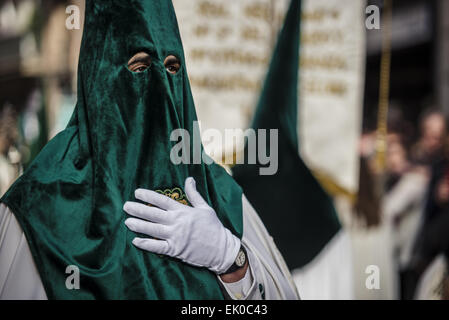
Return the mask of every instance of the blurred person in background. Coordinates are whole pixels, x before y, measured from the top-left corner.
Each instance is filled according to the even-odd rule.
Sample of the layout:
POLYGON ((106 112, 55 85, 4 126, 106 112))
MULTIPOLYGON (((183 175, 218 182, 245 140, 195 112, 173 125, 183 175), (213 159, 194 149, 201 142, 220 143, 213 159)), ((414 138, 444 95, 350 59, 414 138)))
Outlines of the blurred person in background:
POLYGON ((443 113, 434 107, 423 112, 419 120, 420 135, 418 141, 412 148, 411 155, 412 160, 416 163, 426 165, 431 165, 436 161, 442 157, 442 150, 444 142, 444 139, 447 129, 446 121, 443 113))
MULTIPOLYGON (((427 269, 438 256, 444 255, 447 265, 449 254, 449 137, 445 136, 445 147, 440 160, 436 159, 431 168, 431 179, 427 192, 427 197, 425 203, 425 207, 422 218, 422 224, 415 242, 409 263, 403 274, 402 284, 403 290, 402 299, 411 299, 415 298, 418 284, 422 276, 427 269)), ((433 121, 440 131, 443 130, 444 118, 442 122, 439 116, 434 116, 433 121)), ((433 146, 433 150, 436 150, 437 144, 435 135, 433 146)))
POLYGON ((412 246, 419 226, 420 217, 424 206, 425 196, 429 178, 428 170, 423 166, 417 166, 412 164, 409 159, 409 155, 400 133, 389 133, 387 140, 386 167, 387 172, 386 185, 386 192, 383 198, 382 211, 383 216, 392 227, 394 243, 394 251, 397 258, 398 267, 401 269, 408 263, 412 246))
POLYGON ((413 246, 420 224, 420 218, 424 207, 426 191, 429 179, 429 171, 426 166, 418 165, 411 161, 408 146, 412 143, 409 139, 412 135, 413 127, 405 118, 399 106, 392 105, 388 117, 388 123, 387 148, 385 156, 385 171, 380 172, 376 164, 376 131, 374 126, 365 129, 360 141, 360 151, 361 157, 359 197, 356 208, 358 214, 367 227, 387 228, 392 240, 391 247, 384 248, 390 250, 391 256, 394 260, 395 269, 399 271, 408 264, 413 246))
POLYGON ((375 152, 376 132, 374 129, 364 128, 359 144, 360 159, 359 186, 358 196, 354 206, 354 211, 357 218, 356 222, 359 223, 368 228, 378 226, 380 223, 380 200, 381 196, 380 191, 376 186, 375 152))
POLYGON ((18 153, 14 146, 18 138, 17 121, 17 116, 12 106, 7 103, 0 111, 0 195, 3 195, 12 183, 18 177, 20 169, 17 163, 21 161, 18 157, 18 153))
POLYGON ((368 228, 380 225, 385 218, 399 223, 400 218, 411 202, 415 204, 420 202, 420 196, 414 199, 416 195, 408 196, 408 187, 417 182, 419 186, 414 192, 421 193, 420 191, 425 189, 427 182, 425 170, 421 167, 413 166, 409 160, 407 146, 411 143, 407 140, 412 134, 412 125, 405 118, 401 108, 393 102, 388 115, 388 126, 387 147, 385 163, 385 172, 380 172, 376 160, 376 148, 377 130, 373 123, 366 124, 361 137, 359 147, 361 159, 360 166, 360 179, 359 196, 355 208, 358 215, 368 228), (413 177, 417 178, 416 182, 413 177))

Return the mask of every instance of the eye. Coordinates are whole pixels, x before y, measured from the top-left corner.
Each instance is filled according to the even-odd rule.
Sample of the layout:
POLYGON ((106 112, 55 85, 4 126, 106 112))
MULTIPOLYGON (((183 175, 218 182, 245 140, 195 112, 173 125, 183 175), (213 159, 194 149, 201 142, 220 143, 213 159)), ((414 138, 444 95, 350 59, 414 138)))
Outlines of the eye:
POLYGON ((148 53, 144 52, 140 52, 136 54, 128 61, 128 69, 133 72, 139 73, 144 71, 150 67, 151 65, 151 59, 148 53))
POLYGON ((177 57, 173 55, 168 55, 170 56, 167 56, 164 62, 164 65, 167 71, 172 74, 176 74, 179 70, 181 66, 181 62, 180 61, 177 57))

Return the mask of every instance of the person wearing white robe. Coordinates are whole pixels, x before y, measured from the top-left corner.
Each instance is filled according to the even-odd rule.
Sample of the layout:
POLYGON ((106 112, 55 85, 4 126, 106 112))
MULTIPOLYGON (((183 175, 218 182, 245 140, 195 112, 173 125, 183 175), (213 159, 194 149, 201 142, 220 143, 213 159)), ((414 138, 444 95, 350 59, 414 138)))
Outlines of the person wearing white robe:
MULTIPOLYGON (((295 300, 300 298, 296 286, 293 281, 291 275, 283 258, 259 217, 244 195, 242 195, 243 223, 243 236, 241 241, 247 252, 249 266, 243 278, 235 283, 224 283, 218 275, 217 277, 227 295, 234 300, 258 300, 265 299, 269 300, 280 299, 295 300)), ((0 202, 0 299, 48 299, 23 231, 11 210, 0 202)), ((82 287, 82 278, 79 283, 82 287)))

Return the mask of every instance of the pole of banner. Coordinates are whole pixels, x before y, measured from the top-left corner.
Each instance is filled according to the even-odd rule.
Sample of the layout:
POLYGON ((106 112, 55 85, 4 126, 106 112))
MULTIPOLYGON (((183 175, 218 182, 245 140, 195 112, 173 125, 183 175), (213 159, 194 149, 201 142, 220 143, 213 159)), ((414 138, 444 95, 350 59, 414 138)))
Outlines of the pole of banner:
POLYGON ((382 22, 382 48, 380 72, 379 100, 378 111, 378 117, 376 139, 376 166, 377 172, 381 178, 386 170, 386 160, 385 162, 387 143, 387 122, 389 106, 390 88, 391 61, 392 41, 392 21, 393 17, 392 13, 393 11, 392 4, 393 0, 384 0, 384 6, 382 22))

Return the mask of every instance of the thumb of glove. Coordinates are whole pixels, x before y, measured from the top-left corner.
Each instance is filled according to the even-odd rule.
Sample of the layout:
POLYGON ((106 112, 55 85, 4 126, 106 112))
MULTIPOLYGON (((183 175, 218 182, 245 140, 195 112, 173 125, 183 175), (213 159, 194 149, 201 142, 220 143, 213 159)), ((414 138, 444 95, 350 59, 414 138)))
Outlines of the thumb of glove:
POLYGON ((196 183, 193 177, 188 177, 185 181, 185 189, 186 195, 189 201, 192 205, 194 207, 204 207, 209 205, 207 203, 196 189, 196 183))

